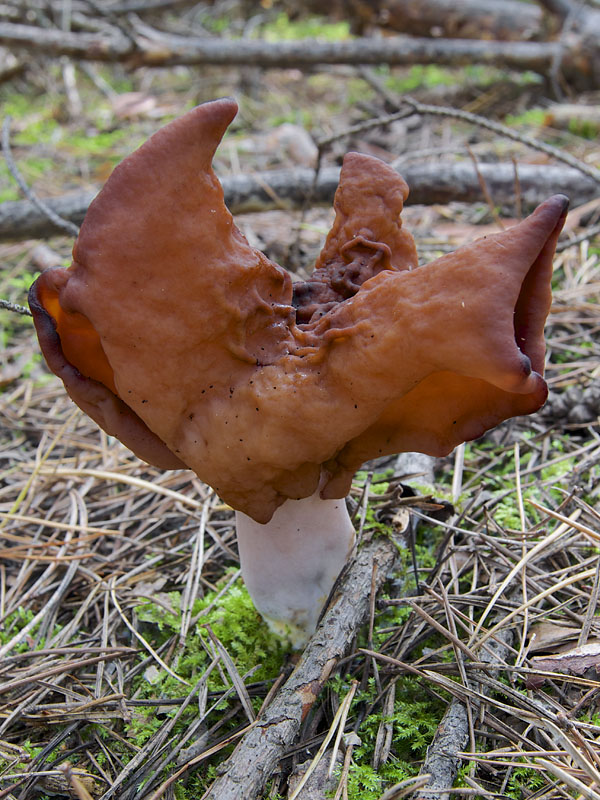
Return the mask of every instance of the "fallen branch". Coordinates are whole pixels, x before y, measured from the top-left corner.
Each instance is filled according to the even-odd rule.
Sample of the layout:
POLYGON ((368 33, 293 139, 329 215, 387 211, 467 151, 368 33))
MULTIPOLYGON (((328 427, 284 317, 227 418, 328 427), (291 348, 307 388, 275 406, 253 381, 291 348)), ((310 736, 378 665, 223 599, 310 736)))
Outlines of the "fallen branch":
POLYGON ((25 307, 0 298, 0 309, 7 310, 20 315, 25 316, 32 316, 31 311, 25 307))
POLYGON ((600 9, 590 7, 584 3, 577 0, 536 0, 547 12, 557 16, 564 23, 569 21, 573 29, 586 33, 586 35, 597 35, 600 30, 600 9))
MULTIPOLYGON (((463 761, 460 755, 466 748, 469 740, 470 723, 467 705, 457 697, 453 697, 438 727, 419 774, 430 776, 429 782, 414 795, 414 800, 449 800, 449 792, 454 784, 460 767, 463 761)), ((491 665, 504 663, 509 654, 513 639, 513 631, 501 631, 497 639, 492 641, 488 650, 481 650, 481 662, 491 665)))
POLYGON ((13 178, 30 203, 56 227, 64 232, 73 236, 77 236, 79 230, 78 226, 56 214, 51 208, 38 198, 30 189, 20 172, 13 158, 10 143, 10 134, 11 116, 6 116, 3 121, 2 128, 2 150, 6 164, 13 178))
MULTIPOLYGON (((537 5, 511 0, 503 0, 502 4, 493 0, 463 0, 459 3, 454 0, 422 0, 417 4, 409 0, 386 0, 385 5, 385 27, 419 36, 447 36, 461 38, 488 38, 498 40, 521 40, 542 39, 546 37, 545 21, 540 9, 537 5)), ((382 12, 382 2, 374 4, 379 6, 382 12)))
POLYGON ((101 33, 73 32, 40 28, 36 26, 5 22, 0 24, 0 42, 14 48, 20 48, 50 55, 97 61, 126 61, 137 67, 145 66, 194 65, 204 64, 237 66, 248 65, 270 68, 306 67, 322 64, 375 64, 406 65, 436 63, 440 66, 460 66, 476 63, 547 74, 561 51, 557 43, 521 42, 505 42, 419 38, 400 36, 385 38, 360 38, 338 41, 304 40, 268 42, 258 39, 201 38, 161 32, 145 27, 127 36, 115 26, 101 33))
MULTIPOLYGON (((485 38, 497 40, 527 40, 545 38, 547 34, 547 21, 540 8, 532 3, 524 3, 519 0, 504 0, 500 4, 495 0, 432 0, 421 0, 417 3, 412 0, 371 0, 367 3, 358 3, 354 0, 335 0, 330 6, 329 14, 335 18, 348 19, 357 30, 365 30, 367 26, 377 26, 417 36, 447 36, 459 38, 485 38)), ((315 13, 323 13, 323 0, 302 0, 300 6, 315 13)), ((287 0, 284 6, 297 12, 299 2, 287 0)))
MULTIPOLYGON (((44 238, 65 234, 60 228, 53 224, 46 214, 29 201, 15 201, 0 204, 0 241, 18 241, 30 238, 44 238)), ((78 225, 82 222, 88 207, 96 193, 87 191, 44 199, 44 204, 60 217, 78 225)))
POLYGON ((543 152, 561 162, 576 169, 594 179, 596 183, 600 185, 600 171, 573 156, 564 150, 548 144, 539 139, 513 129, 509 126, 466 111, 449 107, 421 103, 413 98, 406 96, 402 100, 417 113, 423 115, 430 115, 457 119, 490 131, 500 136, 522 143, 535 150, 543 152))
MULTIPOLYGON (((226 203, 233 214, 267 211, 279 208, 289 210, 302 209, 309 201, 311 205, 331 203, 339 181, 339 169, 335 167, 321 169, 315 185, 313 170, 305 168, 276 170, 248 175, 222 177, 226 203)), ((597 197, 600 192, 599 186, 593 179, 570 167, 522 164, 515 170, 512 164, 480 163, 477 169, 485 181, 495 204, 512 214, 515 210, 515 187, 517 174, 523 211, 531 210, 549 196, 559 191, 569 196, 573 207, 581 205, 597 197)), ((407 204, 420 205, 444 204, 452 201, 470 203, 484 201, 479 178, 471 161, 454 163, 432 162, 402 165, 399 169, 411 188, 407 204)), ((29 201, 0 203, 0 241, 18 241, 30 238, 44 238, 63 233, 29 201)), ((81 224, 94 192, 83 192, 52 198, 45 198, 44 203, 62 218, 81 224)))
POLYGON ((338 662, 348 651, 360 627, 368 618, 371 601, 369 587, 376 593, 394 569, 398 556, 397 546, 390 538, 377 538, 364 545, 341 579, 339 588, 319 628, 308 644, 295 670, 255 725, 246 735, 224 766, 224 773, 215 782, 201 800, 253 800, 261 794, 268 780, 297 737, 302 723, 338 662))
POLYGON ((123 15, 131 13, 141 14, 167 10, 173 10, 188 6, 192 6, 196 4, 196 0, 125 0, 124 2, 112 5, 106 11, 113 15, 123 15))
POLYGON ((597 197, 600 192, 600 188, 596 181, 573 168, 556 166, 521 164, 516 168, 511 164, 499 164, 479 163, 476 170, 472 162, 462 162, 454 164, 432 163, 410 165, 400 170, 411 187, 408 203, 428 205, 455 201, 468 203, 480 202, 484 199, 477 173, 484 179, 494 203, 509 213, 515 213, 515 189, 517 178, 521 195, 521 203, 524 211, 530 211, 546 198, 560 191, 568 195, 573 206, 577 206, 597 197))
POLYGON ((495 4, 488 0, 468 0, 458 5, 450 0, 428 0, 424 8, 407 0, 386 3, 385 14, 374 5, 361 17, 362 23, 384 19, 404 34, 388 37, 361 37, 338 41, 311 39, 274 42, 251 38, 226 38, 186 35, 156 29, 126 11, 158 9, 181 4, 175 0, 154 0, 150 3, 129 2, 103 10, 102 4, 88 0, 88 5, 96 11, 96 20, 79 13, 77 18, 83 30, 63 30, 11 21, 0 22, 0 42, 13 49, 83 60, 106 62, 125 61, 130 67, 188 65, 255 66, 265 68, 298 68, 327 64, 371 65, 382 64, 410 66, 417 64, 433 64, 452 67, 479 64, 523 71, 531 70, 555 82, 559 72, 575 88, 597 88, 600 84, 600 11, 575 5, 547 1, 543 4, 563 22, 563 35, 559 41, 523 41, 521 37, 546 35, 543 16, 538 8, 515 2, 495 4), (406 33, 418 33, 422 36, 411 36, 406 33), (513 41, 497 41, 505 37, 513 41))

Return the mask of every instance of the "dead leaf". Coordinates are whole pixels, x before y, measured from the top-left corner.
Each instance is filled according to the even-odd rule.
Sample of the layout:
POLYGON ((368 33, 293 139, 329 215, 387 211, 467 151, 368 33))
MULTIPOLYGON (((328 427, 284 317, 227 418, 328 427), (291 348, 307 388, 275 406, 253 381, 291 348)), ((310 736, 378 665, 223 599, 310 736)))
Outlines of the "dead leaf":
POLYGON ((561 653, 544 656, 536 656, 531 659, 532 669, 539 670, 541 674, 528 676, 527 684, 528 688, 537 688, 543 684, 544 680, 543 672, 550 672, 575 675, 584 675, 589 669, 596 669, 600 663, 600 641, 597 640, 561 653))
POLYGON ((581 631, 577 626, 568 625, 544 621, 531 626, 529 633, 529 646, 528 651, 530 654, 543 652, 554 651, 563 646, 577 641, 581 631))

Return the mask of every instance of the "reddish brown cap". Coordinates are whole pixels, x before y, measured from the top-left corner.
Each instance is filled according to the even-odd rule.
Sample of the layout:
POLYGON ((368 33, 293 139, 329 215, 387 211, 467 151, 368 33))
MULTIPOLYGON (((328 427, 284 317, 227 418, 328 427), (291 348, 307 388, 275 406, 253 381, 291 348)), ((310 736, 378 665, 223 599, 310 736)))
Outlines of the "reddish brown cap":
POLYGON ((234 101, 225 99, 200 106, 161 130, 117 168, 88 211, 75 247, 72 267, 43 273, 31 289, 31 303, 44 354, 73 397, 95 420, 148 461, 166 467, 189 466, 229 504, 263 523, 285 499, 309 496, 321 483, 323 497, 343 497, 356 468, 368 458, 410 449, 440 455, 509 417, 537 410, 545 401, 543 324, 549 309, 552 256, 566 212, 566 197, 553 196, 520 225, 418 268, 413 238, 402 229, 399 215, 409 189, 396 172, 375 158, 351 153, 345 159, 336 196, 336 219, 311 280, 293 286, 288 273, 251 247, 234 224, 211 166, 215 150, 237 110, 234 101))

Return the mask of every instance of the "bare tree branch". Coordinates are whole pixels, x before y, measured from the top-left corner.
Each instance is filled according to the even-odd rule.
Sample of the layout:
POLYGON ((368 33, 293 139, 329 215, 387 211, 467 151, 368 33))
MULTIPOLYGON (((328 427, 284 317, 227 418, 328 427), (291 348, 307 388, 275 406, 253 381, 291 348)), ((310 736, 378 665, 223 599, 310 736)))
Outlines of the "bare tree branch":
MULTIPOLYGON (((456 38, 486 38, 500 40, 528 40, 545 38, 545 27, 543 13, 539 7, 532 3, 524 3, 519 0, 504 0, 500 3, 495 0, 421 0, 371 0, 367 3, 357 0, 336 0, 333 15, 350 20, 358 30, 362 30, 368 25, 375 25, 417 36, 446 36, 456 38)), ((323 13, 323 3, 319 0, 302 0, 301 5, 315 13, 323 13)), ((286 0, 285 7, 296 10, 298 6, 297 0, 286 0)))
MULTIPOLYGON (((449 791, 454 784, 462 761, 460 754, 467 746, 469 735, 469 718, 466 704, 456 697, 453 697, 439 725, 428 751, 419 774, 431 776, 429 782, 413 796, 413 800, 449 800, 449 791)), ((514 635, 511 630, 501 631, 497 639, 492 642, 489 650, 482 650, 481 661, 488 664, 503 664, 509 655, 514 635)))
MULTIPOLYGON (((229 176, 222 178, 226 203, 233 214, 258 212, 276 209, 299 210, 307 203, 330 205, 339 181, 339 168, 330 167, 320 170, 316 184, 314 171, 307 168, 274 170, 250 175, 229 176)), ((476 170, 470 161, 456 163, 432 162, 401 165, 398 169, 411 187, 408 204, 427 205, 446 203, 453 201, 470 203, 484 200, 476 170)), ((571 167, 522 164, 517 166, 522 208, 528 212, 549 196, 560 191, 569 196, 574 207, 596 198, 600 191, 597 182, 571 167)), ((52 224, 45 214, 26 201, 0 203, 0 241, 18 241, 30 238, 46 238, 63 232, 52 224)), ((490 190, 494 203, 512 215, 515 211, 515 169, 512 164, 480 163, 477 168, 490 190)), ((93 196, 94 192, 83 192, 45 199, 44 203, 61 217, 80 225, 93 196)))
MULTIPOLYGON (((196 37, 158 30, 143 22, 132 10, 143 12, 187 5, 186 0, 127 0, 107 6, 94 0, 87 0, 87 7, 96 11, 95 16, 76 12, 81 31, 63 31, 13 20, 0 22, 0 42, 15 49, 92 61, 122 61, 133 67, 206 64, 274 68, 305 67, 326 64, 371 64, 408 65, 433 63, 445 66, 480 64, 518 70, 531 70, 549 78, 560 69, 566 80, 577 87, 597 88, 600 84, 600 11, 564 0, 542 0, 546 10, 566 26, 560 41, 525 41, 517 36, 542 38, 547 33, 539 8, 511 0, 499 5, 491 0, 466 0, 458 5, 450 0, 429 0, 421 5, 408 0, 392 0, 385 4, 385 20, 403 32, 421 34, 422 38, 404 35, 383 38, 363 37, 339 41, 303 40, 274 42, 247 38, 196 37)), ((346 0, 353 17, 377 23, 383 12, 376 3, 366 11, 352 0, 346 0)))
POLYGON ((159 11, 170 10, 187 6, 192 6, 197 4, 197 0, 126 0, 125 2, 117 3, 107 6, 106 11, 112 14, 124 14, 135 13, 140 14, 159 11))
POLYGON ((365 38, 337 41, 308 40, 269 42, 251 39, 198 38, 154 31, 144 26, 144 34, 139 33, 133 42, 114 27, 111 35, 82 32, 66 32, 27 25, 3 22, 0 26, 0 42, 11 46, 45 53, 99 61, 127 61, 137 66, 163 66, 180 64, 250 65, 268 68, 280 68, 329 64, 374 64, 407 65, 433 63, 448 66, 458 66, 475 63, 501 66, 545 74, 551 66, 557 47, 554 43, 522 42, 504 42, 418 38, 400 36, 383 39, 365 38))
MULTIPOLYGON (((46 214, 29 201, 15 201, 0 204, 0 241, 20 241, 30 238, 45 238, 64 234, 62 230, 51 222, 46 214)), ((78 225, 82 222, 88 207, 96 192, 80 192, 58 197, 46 198, 43 202, 60 217, 78 225)))
POLYGON ((0 309, 7 310, 20 315, 25 316, 32 316, 31 311, 25 307, 0 298, 0 309))
POLYGON ((202 800, 253 800, 260 795, 276 766, 299 734, 300 726, 338 662, 348 651, 358 630, 368 617, 370 605, 370 589, 377 591, 392 571, 398 557, 397 546, 390 538, 372 540, 363 546, 343 577, 335 597, 326 613, 321 625, 307 646, 295 670, 255 725, 240 743, 224 767, 225 771, 214 783, 202 800))
POLYGON ((17 167, 12 156, 10 141, 10 130, 11 120, 10 116, 6 116, 3 121, 2 128, 2 150, 7 166, 12 176, 27 199, 39 212, 46 216, 52 225, 63 232, 76 237, 80 229, 72 222, 62 217, 57 213, 43 201, 39 199, 27 184, 17 167))
POLYGON ((469 112, 452 108, 421 103, 407 96, 402 98, 403 102, 412 107, 417 113, 425 115, 446 116, 464 121, 492 131, 510 139, 521 142, 579 170, 594 179, 600 185, 600 170, 586 164, 562 149, 551 146, 540 140, 514 130, 508 126, 469 112))

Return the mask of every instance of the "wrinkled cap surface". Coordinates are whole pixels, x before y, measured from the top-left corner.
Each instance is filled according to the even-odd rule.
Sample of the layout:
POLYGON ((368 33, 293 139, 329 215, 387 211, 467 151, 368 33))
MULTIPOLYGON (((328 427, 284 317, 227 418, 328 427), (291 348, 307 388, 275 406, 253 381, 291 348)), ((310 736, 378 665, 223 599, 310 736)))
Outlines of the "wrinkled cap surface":
POLYGON ((336 219, 310 280, 293 285, 288 273, 249 245, 224 205, 222 189, 211 167, 214 152, 238 107, 226 98, 197 107, 161 130, 117 167, 89 209, 76 242, 71 268, 44 271, 31 289, 30 302, 44 355, 75 401, 110 434, 115 435, 142 458, 163 468, 190 467, 233 507, 264 523, 285 499, 310 496, 320 485, 322 497, 344 497, 356 469, 367 459, 411 449, 439 456, 512 416, 535 412, 545 401, 543 325, 549 309, 552 259, 568 202, 561 194, 550 198, 522 223, 418 268, 413 238, 402 227, 400 215, 409 187, 395 171, 377 159, 354 153, 345 156, 335 201, 336 219))

